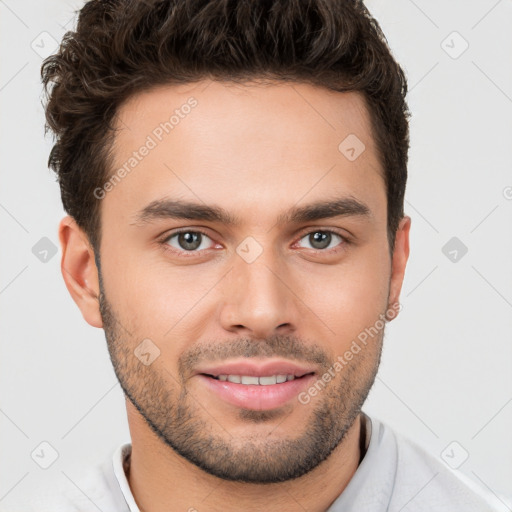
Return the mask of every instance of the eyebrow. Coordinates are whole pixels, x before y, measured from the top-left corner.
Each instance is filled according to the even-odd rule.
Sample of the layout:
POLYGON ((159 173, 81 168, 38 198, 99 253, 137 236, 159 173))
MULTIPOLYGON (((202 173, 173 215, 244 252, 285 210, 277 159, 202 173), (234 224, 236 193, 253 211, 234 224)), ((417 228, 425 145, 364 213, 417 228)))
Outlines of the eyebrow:
MULTIPOLYGON (((160 219, 177 219, 214 222, 232 226, 239 226, 241 223, 240 219, 219 206, 202 204, 188 201, 163 198, 151 202, 136 214, 134 224, 139 226, 160 219)), ((299 207, 295 206, 286 212, 279 215, 276 223, 280 225, 286 223, 297 224, 336 217, 359 217, 368 218, 372 217, 370 208, 362 202, 352 197, 344 197, 325 201, 319 201, 299 207)))

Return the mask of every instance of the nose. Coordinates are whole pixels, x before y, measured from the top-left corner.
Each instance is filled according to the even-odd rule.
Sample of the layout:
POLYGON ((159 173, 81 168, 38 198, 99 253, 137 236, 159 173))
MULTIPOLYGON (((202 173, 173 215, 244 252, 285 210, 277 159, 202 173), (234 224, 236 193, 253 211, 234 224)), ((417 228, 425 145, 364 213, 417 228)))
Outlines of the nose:
POLYGON ((234 266, 226 277, 224 293, 225 299, 222 308, 220 319, 223 328, 228 331, 259 339, 264 339, 276 334, 287 335, 297 330, 298 313, 298 297, 293 289, 293 284, 289 282, 288 273, 277 265, 271 250, 265 250, 256 261, 249 263, 237 256, 234 259, 234 266))

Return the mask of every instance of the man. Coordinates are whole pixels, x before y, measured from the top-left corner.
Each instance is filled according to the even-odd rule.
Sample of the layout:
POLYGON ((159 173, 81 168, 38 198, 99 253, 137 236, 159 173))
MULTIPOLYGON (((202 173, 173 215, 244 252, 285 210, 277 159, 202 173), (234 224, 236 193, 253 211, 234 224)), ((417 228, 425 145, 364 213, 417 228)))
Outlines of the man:
POLYGON ((66 35, 58 53, 44 62, 41 75, 49 93, 46 122, 57 138, 48 163, 58 174, 63 203, 68 214, 59 225, 63 276, 68 289, 89 325, 104 329, 114 369, 125 394, 132 443, 120 447, 110 460, 62 501, 62 510, 145 511, 382 511, 386 510, 487 511, 492 508, 439 461, 361 410, 379 367, 385 323, 398 315, 400 292, 409 253, 410 218, 404 215, 403 204, 407 173, 408 119, 405 76, 391 55, 380 29, 361 2, 336 0, 227 1, 157 0, 92 0, 82 7, 76 31, 66 35))

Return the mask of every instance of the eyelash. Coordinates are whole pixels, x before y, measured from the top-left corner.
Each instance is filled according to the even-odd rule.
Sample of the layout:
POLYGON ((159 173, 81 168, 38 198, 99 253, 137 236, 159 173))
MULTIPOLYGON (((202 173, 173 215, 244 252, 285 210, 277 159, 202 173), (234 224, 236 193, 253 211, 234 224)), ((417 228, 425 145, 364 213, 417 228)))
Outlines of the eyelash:
MULTIPOLYGON (((170 239, 182 233, 199 233, 210 239, 211 238, 207 232, 199 228, 183 228, 166 235, 159 243, 163 246, 163 250, 170 251, 173 255, 177 254, 184 257, 196 257, 201 251, 181 251, 168 245, 170 239)), ((322 229, 316 228, 301 234, 298 241, 311 234, 318 232, 335 234, 343 240, 335 248, 327 249, 309 249, 309 251, 314 251, 314 253, 325 253, 331 255, 336 254, 346 248, 346 246, 351 244, 351 241, 344 235, 333 229, 322 229)))

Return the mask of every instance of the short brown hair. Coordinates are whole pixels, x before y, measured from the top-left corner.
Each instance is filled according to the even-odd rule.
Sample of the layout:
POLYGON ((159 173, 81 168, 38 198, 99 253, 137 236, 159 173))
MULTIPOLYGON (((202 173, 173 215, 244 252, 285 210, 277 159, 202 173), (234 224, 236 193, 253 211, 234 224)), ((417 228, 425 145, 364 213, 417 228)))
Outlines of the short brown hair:
POLYGON ((42 62, 41 74, 48 100, 46 106, 46 131, 51 130, 56 139, 47 164, 57 173, 64 208, 85 232, 97 253, 101 237, 100 201, 92 192, 105 183, 111 171, 115 116, 121 104, 131 96, 159 85, 195 82, 205 78, 238 82, 267 79, 309 83, 336 91, 360 91, 365 99, 369 110, 377 148, 384 172, 387 195, 388 237, 392 250, 397 226, 404 215, 403 206, 407 174, 407 156, 409 144, 408 111, 405 99, 407 84, 403 71, 394 59, 378 23, 359 0, 90 0, 80 10, 76 30, 65 33, 58 52, 42 62))

